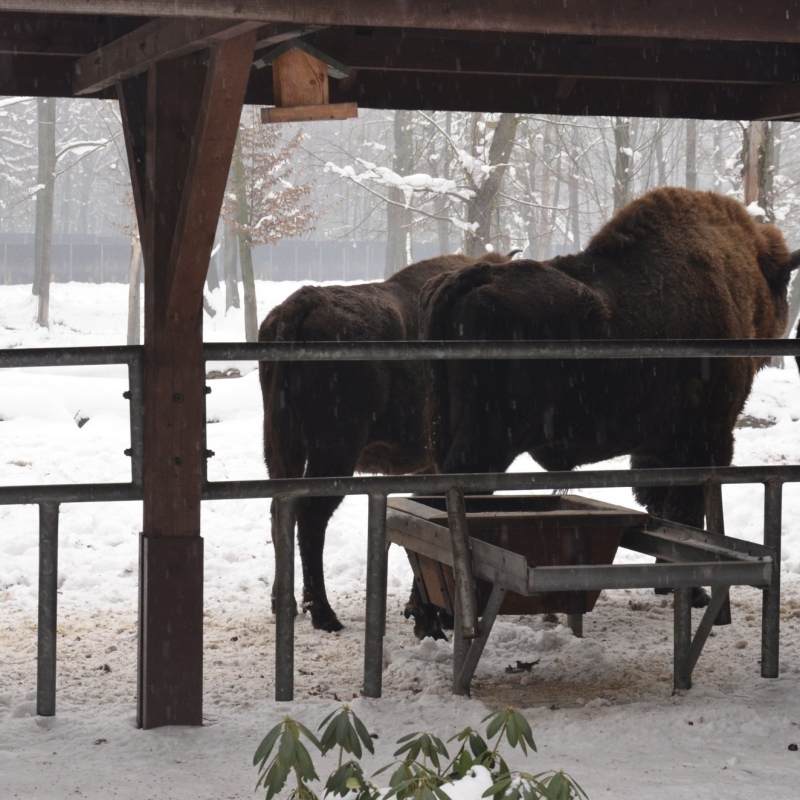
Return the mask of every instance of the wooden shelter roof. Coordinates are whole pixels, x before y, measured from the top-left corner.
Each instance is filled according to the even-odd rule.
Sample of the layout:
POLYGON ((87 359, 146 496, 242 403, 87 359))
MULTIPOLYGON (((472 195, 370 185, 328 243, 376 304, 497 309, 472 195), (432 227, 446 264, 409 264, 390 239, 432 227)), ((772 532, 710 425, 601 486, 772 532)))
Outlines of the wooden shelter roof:
MULTIPOLYGON (((0 94, 115 97, 114 83, 157 60, 204 49, 209 42, 231 37, 255 25, 257 32, 256 60, 287 39, 298 36, 352 70, 347 78, 331 80, 330 102, 356 101, 360 107, 574 114, 687 117, 711 119, 800 119, 800 10, 784 0, 729 4, 711 0, 671 0, 665 4, 635 0, 568 0, 554 4, 545 0, 448 0, 444 2, 399 2, 395 0, 195 0, 0 0, 0 94)), ((246 103, 273 104, 272 68, 252 70, 246 94, 246 103)))

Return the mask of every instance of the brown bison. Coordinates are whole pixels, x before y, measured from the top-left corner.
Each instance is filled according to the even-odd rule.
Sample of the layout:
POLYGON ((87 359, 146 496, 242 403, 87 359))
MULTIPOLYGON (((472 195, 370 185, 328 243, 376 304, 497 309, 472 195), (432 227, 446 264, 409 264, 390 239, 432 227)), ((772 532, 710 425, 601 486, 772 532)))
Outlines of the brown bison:
MULTIPOLYGON (((424 368, 419 362, 345 362, 263 362, 259 364, 264 411, 264 455, 270 478, 351 476, 355 472, 398 474, 433 471, 424 424, 424 368)), ((387 341, 419 338, 419 297, 422 286, 433 276, 452 273, 477 261, 464 255, 447 255, 408 266, 384 282, 347 286, 303 287, 270 312, 259 328, 259 342, 313 341, 387 341)), ((327 524, 342 497, 301 498, 297 503, 297 535, 303 570, 303 609, 311 612, 313 627, 334 633, 343 628, 327 600, 323 571, 323 549, 327 524)), ((491 264, 506 263, 509 256, 489 256, 491 264)))
MULTIPOLYGON (((430 280, 422 295, 424 337, 433 340, 703 339, 780 337, 787 323, 787 286, 791 271, 800 264, 800 251, 790 254, 778 229, 755 222, 738 201, 711 193, 664 187, 650 192, 625 207, 593 237, 585 251, 544 262, 517 260, 501 268, 484 263, 430 280)), ((564 470, 628 454, 633 468, 729 466, 733 452, 733 428, 761 362, 754 358, 696 358, 692 359, 443 361, 432 363, 428 415, 437 470, 443 473, 504 472, 519 453, 527 452, 546 470, 564 470)), ((704 514, 703 487, 637 488, 636 497, 653 515, 702 528, 704 514)), ((696 604, 708 602, 701 591, 696 604)))

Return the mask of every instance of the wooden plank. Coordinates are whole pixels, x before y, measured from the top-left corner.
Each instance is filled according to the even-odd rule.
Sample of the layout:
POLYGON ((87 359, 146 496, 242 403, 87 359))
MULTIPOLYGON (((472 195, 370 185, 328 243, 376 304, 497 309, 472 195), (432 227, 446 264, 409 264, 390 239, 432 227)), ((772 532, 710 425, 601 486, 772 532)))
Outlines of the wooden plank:
POLYGON ((504 32, 501 38, 492 33, 403 30, 401 36, 396 29, 345 29, 328 27, 306 38, 314 47, 357 70, 377 69, 422 72, 497 75, 524 75, 544 77, 617 78, 663 81, 685 80, 717 83, 774 84, 797 82, 800 76, 796 45, 742 42, 653 40, 648 38, 535 36, 504 32))
POLYGON ((572 0, 568 3, 554 3, 542 0, 521 3, 517 0, 452 0, 447 3, 383 3, 372 0, 340 0, 336 4, 325 0, 305 0, 301 3, 278 0, 267 3, 262 0, 198 0, 182 3, 165 0, 0 0, 0 11, 13 11, 66 14, 112 14, 146 16, 201 17, 311 24, 455 29, 573 34, 587 36, 615 35, 654 36, 681 39, 698 39, 800 42, 800 13, 783 0, 764 0, 758 3, 742 3, 728 7, 721 14, 718 0, 673 0, 668 3, 645 3, 638 0, 610 0, 600 3, 595 0, 572 0))
MULTIPOLYGON (((612 115, 712 119, 795 118, 799 105, 796 90, 756 86, 608 80, 580 80, 567 98, 558 98, 558 79, 509 76, 500 82, 494 76, 442 74, 435 80, 425 81, 413 73, 385 71, 359 71, 353 80, 331 85, 331 99, 335 102, 354 101, 362 108, 385 108, 390 105, 393 109, 481 111, 490 109, 496 112, 577 115, 612 115), (774 97, 772 105, 766 102, 774 97)), ((272 94, 255 74, 246 102, 262 103, 272 94)))
POLYGON ((324 120, 340 120, 358 117, 358 108, 355 102, 293 107, 276 107, 261 108, 261 123, 279 123, 324 120))
POLYGON ((76 61, 73 68, 73 89, 76 96, 94 93, 133 75, 146 70, 150 65, 164 59, 175 58, 242 35, 261 27, 263 23, 251 21, 241 22, 226 20, 202 19, 152 21, 100 48, 95 52, 76 61))
MULTIPOLYGON (((135 76, 119 83, 116 88, 123 124, 123 131, 132 183, 132 191, 137 220, 144 221, 146 217, 145 199, 146 193, 147 120, 147 74, 135 76)), ((145 246, 144 237, 148 230, 139 230, 143 249, 145 246)))

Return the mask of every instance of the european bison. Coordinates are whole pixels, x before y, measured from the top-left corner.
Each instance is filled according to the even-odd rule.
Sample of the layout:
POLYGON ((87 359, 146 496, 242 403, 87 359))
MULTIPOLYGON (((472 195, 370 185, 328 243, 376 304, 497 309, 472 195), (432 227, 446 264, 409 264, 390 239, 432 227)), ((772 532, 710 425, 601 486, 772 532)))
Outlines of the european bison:
MULTIPOLYGON (((662 187, 627 205, 592 238, 586 251, 543 262, 517 260, 501 268, 483 263, 431 280, 422 295, 424 337, 433 340, 702 339, 780 337, 787 323, 787 286, 791 271, 800 264, 800 251, 790 254, 778 229, 755 223, 739 202, 713 193, 662 187)), ((504 472, 516 456, 526 451, 546 470, 565 470, 629 453, 632 468, 726 466, 732 460, 734 424, 761 363, 755 358, 600 360, 445 361, 432 363, 428 415, 437 469, 443 473, 504 472)), ((636 497, 653 515, 702 528, 704 514, 703 487, 637 489, 636 497)))
MULTIPOLYGON (((355 472, 398 474, 433 471, 424 428, 424 368, 419 362, 352 362, 261 362, 259 366, 264 409, 264 454, 270 478, 351 476, 355 472)), ((303 287, 270 312, 259 328, 259 341, 381 341, 419 338, 419 295, 423 284, 435 275, 448 274, 477 261, 457 254, 424 261, 407 267, 385 281, 352 286, 303 287)), ((297 535, 303 570, 303 609, 311 612, 313 627, 334 633, 342 628, 326 597, 323 570, 323 549, 327 524, 342 497, 301 498, 297 503, 297 535)), ((507 262, 507 256, 488 256, 492 264, 507 262)))

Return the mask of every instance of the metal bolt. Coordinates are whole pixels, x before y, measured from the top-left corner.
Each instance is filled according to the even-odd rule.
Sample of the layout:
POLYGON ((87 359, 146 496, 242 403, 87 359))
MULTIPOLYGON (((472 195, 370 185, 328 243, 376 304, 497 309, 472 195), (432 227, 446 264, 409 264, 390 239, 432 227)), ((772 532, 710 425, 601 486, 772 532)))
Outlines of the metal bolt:
POLYGON ((131 396, 131 392, 128 390, 127 390, 122 393, 123 398, 129 400, 131 396))
POLYGON ((215 456, 215 452, 209 449, 205 450, 205 455, 207 459, 215 456))
POLYGON ((206 385, 205 387, 205 391, 206 395, 207 395, 211 394, 212 390, 212 389, 210 386, 206 385))
POLYGON ((130 448, 126 448, 124 451, 124 455, 130 457, 132 456, 132 449, 130 448))

